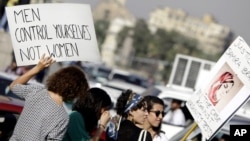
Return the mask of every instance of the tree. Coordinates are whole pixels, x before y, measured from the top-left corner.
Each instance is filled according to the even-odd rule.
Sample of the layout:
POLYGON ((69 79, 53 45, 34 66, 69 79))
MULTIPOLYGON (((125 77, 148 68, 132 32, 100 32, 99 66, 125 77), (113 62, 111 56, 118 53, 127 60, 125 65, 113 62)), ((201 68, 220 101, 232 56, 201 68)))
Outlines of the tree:
POLYGON ((135 56, 140 57, 146 57, 147 53, 147 49, 150 41, 152 37, 147 25, 147 24, 143 19, 139 19, 136 23, 135 27, 134 28, 134 33, 132 39, 133 37, 133 46, 135 50, 135 56))
POLYGON ((123 28, 118 34, 117 39, 117 47, 116 51, 120 49, 123 45, 124 41, 127 36, 129 36, 129 32, 131 29, 132 28, 126 26, 124 27, 123 28))
POLYGON ((94 23, 96 34, 96 36, 99 48, 101 45, 102 45, 106 36, 106 35, 110 22, 106 20, 99 20, 94 23))
POLYGON ((151 57, 155 59, 162 60, 168 60, 168 52, 172 49, 174 44, 171 34, 167 32, 163 29, 158 29, 154 35, 152 36, 152 40, 150 40, 150 44, 148 50, 148 57, 151 57))

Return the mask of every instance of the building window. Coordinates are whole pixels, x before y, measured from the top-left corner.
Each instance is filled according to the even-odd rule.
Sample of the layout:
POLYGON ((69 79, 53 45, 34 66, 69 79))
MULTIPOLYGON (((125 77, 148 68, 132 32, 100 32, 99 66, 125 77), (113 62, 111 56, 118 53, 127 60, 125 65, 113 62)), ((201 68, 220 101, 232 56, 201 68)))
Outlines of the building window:
POLYGON ((172 72, 170 76, 169 85, 173 85, 182 86, 182 87, 195 89, 197 86, 197 84, 196 84, 203 76, 202 77, 204 71, 209 72, 213 68, 214 62, 210 62, 209 60, 206 60, 189 56, 178 54, 175 59, 174 64, 172 70, 172 72))
POLYGON ((188 60, 186 59, 180 58, 178 62, 177 68, 175 74, 173 82, 173 84, 180 85, 182 84, 183 79, 187 63, 188 60))
POLYGON ((209 64, 205 64, 204 66, 204 70, 206 70, 210 71, 212 66, 209 64))
POLYGON ((187 78, 187 80, 185 86, 189 88, 195 88, 196 81, 198 76, 201 64, 200 62, 192 61, 189 71, 187 78))

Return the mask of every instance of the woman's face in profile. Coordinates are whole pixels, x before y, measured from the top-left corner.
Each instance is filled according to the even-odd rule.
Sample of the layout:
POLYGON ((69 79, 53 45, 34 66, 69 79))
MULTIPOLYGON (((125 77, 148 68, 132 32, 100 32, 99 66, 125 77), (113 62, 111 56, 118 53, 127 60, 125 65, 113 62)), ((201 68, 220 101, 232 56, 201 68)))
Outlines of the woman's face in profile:
POLYGON ((235 83, 227 82, 226 83, 222 83, 220 88, 218 90, 216 94, 216 98, 218 102, 220 100, 227 95, 233 86, 234 84, 235 83))
POLYGON ((138 109, 134 111, 131 111, 131 114, 133 118, 134 122, 136 122, 138 124, 143 125, 148 115, 148 113, 145 107, 140 108, 142 109, 138 109))

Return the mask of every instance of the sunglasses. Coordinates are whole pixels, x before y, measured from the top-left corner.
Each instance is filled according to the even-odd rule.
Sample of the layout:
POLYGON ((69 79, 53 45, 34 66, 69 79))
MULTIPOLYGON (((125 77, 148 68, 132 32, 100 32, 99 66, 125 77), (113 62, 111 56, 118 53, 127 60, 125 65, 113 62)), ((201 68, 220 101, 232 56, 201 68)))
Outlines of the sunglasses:
POLYGON ((164 111, 160 112, 162 111, 148 111, 151 112, 155 113, 156 117, 159 117, 160 113, 161 114, 163 118, 165 116, 165 112, 164 111))

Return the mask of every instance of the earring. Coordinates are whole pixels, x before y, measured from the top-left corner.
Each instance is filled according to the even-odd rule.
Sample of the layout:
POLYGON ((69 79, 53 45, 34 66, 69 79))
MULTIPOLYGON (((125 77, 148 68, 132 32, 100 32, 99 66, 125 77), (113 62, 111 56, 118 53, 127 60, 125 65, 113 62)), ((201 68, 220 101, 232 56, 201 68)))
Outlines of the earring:
POLYGON ((132 123, 136 124, 134 123, 136 123, 133 117, 132 116, 132 121, 131 119, 132 123))

